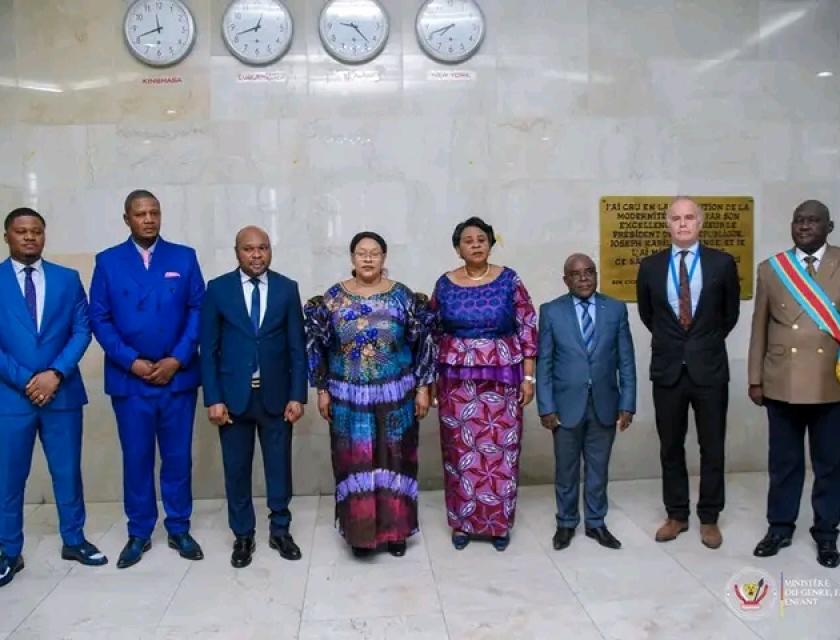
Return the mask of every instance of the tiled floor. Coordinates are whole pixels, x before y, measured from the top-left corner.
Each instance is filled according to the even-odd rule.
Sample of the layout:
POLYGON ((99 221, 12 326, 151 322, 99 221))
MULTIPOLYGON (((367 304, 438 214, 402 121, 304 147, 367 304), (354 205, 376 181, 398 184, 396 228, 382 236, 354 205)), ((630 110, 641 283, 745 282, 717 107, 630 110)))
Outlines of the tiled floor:
POLYGON ((517 524, 509 551, 500 554, 487 544, 473 543, 460 553, 450 547, 440 492, 425 492, 421 498, 421 534, 411 540, 407 556, 399 560, 384 554, 362 562, 352 557, 332 526, 332 498, 304 497, 295 498, 293 532, 305 555, 301 562, 287 563, 267 547, 264 529, 259 532, 258 551, 251 567, 237 572, 229 566, 230 537, 223 501, 197 502, 192 531, 205 548, 206 560, 192 564, 167 548, 164 534, 157 531, 153 548, 138 566, 119 572, 113 565, 125 538, 120 504, 90 504, 88 534, 113 560, 106 568, 90 569, 61 561, 52 505, 26 508, 26 570, 0 592, 0 640, 229 638, 236 639, 395 639, 399 640, 568 638, 586 640, 777 638, 787 640, 840 639, 840 571, 819 567, 807 530, 811 512, 806 498, 795 543, 774 559, 758 560, 750 552, 764 531, 765 474, 733 474, 728 479, 728 507, 721 522, 726 542, 715 552, 700 545, 697 523, 674 543, 656 544, 651 537, 661 518, 659 481, 614 482, 610 485, 611 508, 607 523, 624 544, 622 551, 606 550, 579 534, 569 549, 556 553, 551 547, 554 508, 552 486, 528 487, 521 491, 517 524), (776 608, 760 620, 742 621, 726 604, 726 583, 737 571, 754 565, 777 577, 830 579, 839 596, 807 606, 787 606, 782 617, 776 608))

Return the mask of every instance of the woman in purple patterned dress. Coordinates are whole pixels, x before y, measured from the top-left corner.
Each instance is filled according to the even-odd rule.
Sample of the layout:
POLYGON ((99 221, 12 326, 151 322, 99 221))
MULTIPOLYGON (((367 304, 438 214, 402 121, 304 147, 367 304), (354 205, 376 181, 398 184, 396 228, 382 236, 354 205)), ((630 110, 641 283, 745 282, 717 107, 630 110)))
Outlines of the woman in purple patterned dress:
POLYGON ((412 293, 405 285, 385 278, 383 270, 388 246, 379 234, 363 231, 353 238, 350 248, 354 269, 352 278, 331 287, 324 295, 309 301, 304 308, 310 381, 318 390, 318 411, 330 424, 332 460, 336 483, 336 517, 341 532, 358 557, 385 546, 394 557, 406 554, 406 539, 418 530, 417 503, 417 455, 419 419, 426 415, 430 402, 428 386, 434 377, 434 346, 430 332, 434 315, 428 310, 428 297, 412 293))
POLYGON ((431 301, 437 314, 437 343, 438 351, 436 395, 439 409, 447 513, 454 547, 462 550, 473 536, 490 537, 496 549, 503 552, 509 542, 509 531, 514 522, 518 482, 524 406, 532 401, 534 394, 534 372, 538 341, 535 309, 520 278, 512 269, 489 264, 489 254, 495 242, 494 229, 479 218, 473 217, 458 225, 452 236, 453 245, 465 265, 440 277, 431 301))

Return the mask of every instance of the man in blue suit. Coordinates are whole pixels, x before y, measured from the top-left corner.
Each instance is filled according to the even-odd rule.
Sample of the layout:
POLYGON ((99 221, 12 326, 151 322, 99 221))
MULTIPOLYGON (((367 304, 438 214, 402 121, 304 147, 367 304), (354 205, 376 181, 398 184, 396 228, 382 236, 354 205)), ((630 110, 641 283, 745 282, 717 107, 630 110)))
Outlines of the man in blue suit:
POLYGON ((289 532, 291 517, 289 506, 292 494, 291 454, 292 426, 302 415, 307 396, 305 341, 301 304, 297 283, 269 269, 272 249, 268 235, 257 227, 246 227, 236 235, 235 249, 240 268, 210 281, 202 309, 201 332, 201 361, 205 403, 210 421, 219 427, 223 459, 229 524, 235 536, 231 564, 238 569, 249 565, 255 548, 254 538, 256 525, 251 486, 255 436, 258 431, 263 456, 270 521, 269 545, 287 560, 299 560, 302 554, 289 532))
POLYGON ((116 565, 122 569, 136 564, 151 545, 150 541, 158 516, 154 475, 156 442, 161 454, 160 485, 169 545, 187 560, 203 559, 202 549, 189 533, 192 504, 191 481, 191 454, 193 425, 200 374, 197 352, 201 302, 204 294, 204 283, 194 249, 168 242, 160 237, 161 211, 158 199, 146 190, 130 192, 124 204, 124 220, 131 233, 130 239, 97 255, 91 290, 91 322, 94 335, 105 351, 105 392, 111 396, 123 453, 124 506, 128 521, 128 540, 116 565))
POLYGON ((45 243, 45 220, 33 209, 19 208, 9 213, 3 223, 10 256, 0 264, 0 386, 0 587, 9 583, 23 567, 23 505, 25 484, 29 474, 36 435, 40 437, 52 479, 63 545, 61 557, 88 565, 104 565, 108 559, 84 537, 85 512, 81 471, 82 414, 87 398, 78 365, 90 342, 87 300, 78 272, 43 260, 41 256, 45 243))
POLYGON ((636 392, 635 358, 626 304, 597 292, 597 272, 593 261, 587 255, 575 254, 568 258, 564 266, 564 281, 570 292, 540 307, 539 324, 540 345, 537 367, 537 396, 542 425, 553 432, 556 463, 555 485, 557 509, 557 526, 552 545, 558 550, 568 547, 580 520, 578 508, 581 456, 585 464, 584 493, 586 535, 607 548, 618 549, 622 545, 606 527, 608 467, 616 429, 623 431, 629 427, 635 412, 636 392))

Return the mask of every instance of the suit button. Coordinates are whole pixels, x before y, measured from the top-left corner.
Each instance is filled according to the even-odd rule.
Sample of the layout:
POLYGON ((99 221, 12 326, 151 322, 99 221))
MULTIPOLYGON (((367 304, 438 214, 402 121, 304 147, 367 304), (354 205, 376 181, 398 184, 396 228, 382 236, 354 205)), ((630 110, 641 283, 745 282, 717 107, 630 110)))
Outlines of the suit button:
POLYGON ((785 303, 781 303, 781 307, 784 308, 785 308, 785 303))
POLYGON ((818 348, 817 351, 817 353, 821 354, 824 353, 824 349, 822 348, 818 348))
POLYGON ((791 353, 795 354, 796 352, 797 354, 797 349, 798 348, 795 347, 791 348, 791 353))
POLYGON ((799 328, 798 324, 793 324, 792 327, 793 330, 798 330, 799 328))

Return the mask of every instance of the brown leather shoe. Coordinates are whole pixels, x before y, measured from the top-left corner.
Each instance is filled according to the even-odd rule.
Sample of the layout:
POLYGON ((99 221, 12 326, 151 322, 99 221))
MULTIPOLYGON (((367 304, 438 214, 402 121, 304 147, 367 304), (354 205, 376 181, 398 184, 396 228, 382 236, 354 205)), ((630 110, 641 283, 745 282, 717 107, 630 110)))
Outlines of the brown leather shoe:
POLYGON ((655 540, 658 542, 665 542, 673 540, 677 538, 679 534, 688 530, 689 526, 688 521, 681 521, 668 518, 662 526, 657 531, 655 535, 655 540))
POLYGON ((700 530, 702 543, 707 547, 711 549, 716 549, 720 547, 722 543, 722 534, 717 524, 701 524, 700 530))

